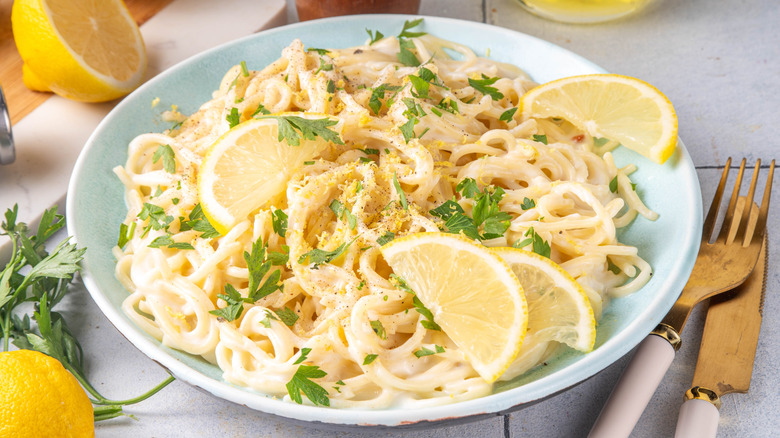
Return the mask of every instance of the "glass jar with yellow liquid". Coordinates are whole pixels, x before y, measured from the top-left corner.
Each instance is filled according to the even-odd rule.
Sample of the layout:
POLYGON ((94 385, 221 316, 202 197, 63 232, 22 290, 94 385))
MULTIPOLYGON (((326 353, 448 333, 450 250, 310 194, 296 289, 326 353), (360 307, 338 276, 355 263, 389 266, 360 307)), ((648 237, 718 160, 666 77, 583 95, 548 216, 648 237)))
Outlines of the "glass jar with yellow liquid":
POLYGON ((531 12, 545 18, 557 21, 571 23, 595 23, 619 18, 635 12, 645 6, 650 0, 518 0, 522 5, 531 12))

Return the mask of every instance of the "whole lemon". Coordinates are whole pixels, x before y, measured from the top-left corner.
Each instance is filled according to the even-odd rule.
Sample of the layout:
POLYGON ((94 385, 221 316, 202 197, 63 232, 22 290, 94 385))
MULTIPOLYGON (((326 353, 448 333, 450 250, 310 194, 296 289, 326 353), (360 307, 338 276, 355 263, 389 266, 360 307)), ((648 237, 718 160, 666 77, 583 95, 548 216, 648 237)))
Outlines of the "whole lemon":
POLYGON ((86 394, 73 375, 64 368, 58 360, 36 351, 20 350, 8 352, 0 352, 0 438, 51 437, 94 437, 93 407, 86 394))

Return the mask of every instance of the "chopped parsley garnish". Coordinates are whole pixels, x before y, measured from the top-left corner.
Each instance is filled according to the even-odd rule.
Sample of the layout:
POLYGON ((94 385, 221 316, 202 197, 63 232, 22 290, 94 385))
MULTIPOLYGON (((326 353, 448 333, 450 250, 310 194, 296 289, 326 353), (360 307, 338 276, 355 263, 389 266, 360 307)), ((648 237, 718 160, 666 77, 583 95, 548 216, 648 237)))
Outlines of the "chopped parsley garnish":
POLYGON ((272 251, 268 251, 267 256, 267 260, 269 260, 273 266, 281 266, 286 265, 289 260, 289 246, 285 245, 281 245, 282 252, 272 251))
POLYGON ((154 204, 144 203, 142 208, 137 217, 142 220, 149 220, 149 222, 145 229, 144 235, 148 232, 149 228, 157 230, 167 229, 168 225, 175 219, 172 216, 166 215, 164 209, 154 204))
POLYGON ((299 318, 299 316, 292 310, 287 307, 283 307, 283 308, 275 311, 276 315, 277 315, 281 322, 290 327, 292 327, 299 318))
POLYGON ((189 214, 189 220, 181 222, 180 231, 186 231, 191 229, 202 233, 199 237, 204 239, 208 239, 220 236, 220 234, 208 220, 202 210, 201 204, 197 204, 189 214))
POLYGON ((398 194, 400 204, 404 210, 408 210, 408 205, 406 197, 399 182, 397 178, 397 175, 394 171, 393 176, 393 184, 395 189, 398 194))
POLYGON ((531 244, 533 252, 545 257, 550 258, 551 250, 549 243, 536 233, 532 226, 530 227, 523 236, 529 236, 524 240, 515 242, 513 247, 518 248, 522 248, 531 244))
POLYGON ((278 141, 285 140, 290 146, 299 146, 302 138, 308 140, 314 140, 318 135, 327 141, 342 145, 344 144, 338 133, 328 128, 339 123, 329 118, 313 119, 308 119, 297 116, 263 116, 262 118, 269 118, 276 119, 278 124, 278 141))
POLYGON ((497 77, 489 77, 483 74, 482 75, 482 79, 473 79, 469 78, 468 81, 469 85, 473 87, 476 90, 485 95, 489 95, 493 100, 499 100, 505 97, 497 88, 490 86, 500 79, 497 77))
POLYGON ((169 173, 175 173, 176 169, 175 154, 171 146, 166 144, 167 145, 161 145, 157 148, 152 157, 153 163, 157 163, 162 157, 162 162, 164 170, 169 173))
POLYGON ((259 103, 257 108, 251 116, 252 117, 254 117, 259 114, 267 115, 271 114, 271 111, 270 111, 263 106, 265 105, 260 104, 259 103))
POLYGON ((241 71, 244 77, 248 77, 249 76, 249 72, 245 61, 241 61, 240 63, 241 71))
POLYGON ((292 364, 296 365, 300 364, 303 362, 308 358, 308 354, 311 352, 311 348, 305 347, 300 350, 300 355, 298 359, 292 364))
POLYGON ((618 179, 617 175, 610 181, 609 186, 609 188, 612 193, 617 193, 618 191, 618 179))
POLYGON ((432 355, 439 353, 444 353, 445 349, 439 345, 435 345, 435 350, 431 350, 431 349, 425 347, 421 347, 421 349, 414 352, 414 355, 418 358, 419 358, 432 355))
POLYGON ((331 210, 336 215, 337 219, 346 219, 348 225, 351 230, 355 229, 357 222, 356 217, 352 214, 350 210, 345 207, 341 202, 336 199, 331 201, 329 206, 331 210))
POLYGON ((377 354, 367 354, 364 359, 363 364, 364 365, 368 365, 372 363, 378 356, 377 354))
POLYGON ((415 137, 414 127, 420 120, 415 117, 410 117, 407 122, 403 125, 399 127, 402 134, 406 143, 410 140, 415 137))
POLYGON ((245 299, 231 284, 226 284, 224 289, 226 294, 218 294, 218 297, 224 300, 227 304, 225 307, 210 311, 210 313, 229 321, 233 321, 239 318, 243 310, 243 304, 245 299))
POLYGON ((393 240, 395 237, 395 233, 391 232, 392 231, 387 231, 381 236, 377 239, 377 243, 380 245, 384 245, 389 242, 393 240))
POLYGON ((371 320, 370 323, 371 326, 373 331, 377 334, 377 336, 384 340, 387 338, 385 329, 383 326, 382 322, 379 320, 371 320))
POLYGON ((286 233, 288 222, 288 216, 283 210, 279 209, 274 209, 272 216, 272 224, 274 232, 280 236, 284 238, 286 233))
POLYGON ((329 71, 333 70, 334 66, 330 63, 326 63, 324 59, 320 57, 320 63, 319 68, 315 71, 315 75, 321 71, 329 71))
POLYGON ((384 36, 379 30, 373 32, 367 28, 365 29, 370 38, 369 46, 375 43, 381 39, 385 37, 384 36))
POLYGON ((117 246, 123 249, 127 243, 131 240, 134 235, 137 223, 133 221, 129 227, 125 223, 120 224, 119 238, 118 239, 117 246))
POLYGON ((395 283, 398 288, 413 295, 413 305, 415 309, 423 318, 420 322, 424 328, 431 330, 441 331, 441 327, 436 323, 434 321, 433 315, 431 311, 425 307, 423 303, 419 299, 416 294, 401 277, 391 273, 391 278, 395 283))
POLYGON ((240 116, 237 108, 233 107, 230 112, 230 113, 226 115, 226 119, 229 123, 229 127, 232 128, 236 126, 240 123, 240 116))
POLYGON ((534 134, 532 137, 534 141, 536 141, 542 143, 546 145, 548 144, 548 140, 546 135, 544 135, 534 134))
POLYGON ((420 62, 416 55, 412 51, 415 47, 413 42, 406 38, 413 38, 425 35, 425 32, 411 32, 410 30, 422 23, 423 19, 421 18, 410 21, 409 20, 405 21, 402 31, 398 36, 400 50, 396 58, 403 64, 407 66, 419 66, 420 62))
MULTIPOLYGON (((436 106, 431 108, 432 113, 435 109, 439 109, 455 114, 459 113, 459 109, 456 101, 451 99, 448 97, 442 99, 436 106)), ((441 117, 441 113, 438 114, 438 116, 441 117)))
POLYGON ((354 241, 355 239, 351 241, 343 243, 338 247, 331 251, 327 251, 317 248, 316 248, 301 255, 298 259, 298 264, 305 264, 307 261, 313 265, 312 268, 317 269, 320 264, 328 263, 343 254, 354 241))
POLYGON ((512 216, 508 213, 499 211, 499 203, 505 193, 500 187, 487 187, 481 191, 473 178, 465 178, 456 186, 456 190, 461 193, 463 197, 475 200, 471 218, 466 215, 462 207, 455 200, 449 200, 437 207, 429 211, 430 214, 445 221, 444 227, 447 232, 455 234, 462 233, 471 239, 486 240, 502 236, 509 227, 512 216))
POLYGON ((327 390, 310 379, 315 379, 324 377, 328 374, 317 366, 300 365, 290 381, 286 385, 289 394, 291 399, 298 404, 302 404, 301 392, 315 405, 330 406, 327 390))
POLYGON ((499 120, 502 121, 509 122, 513 120, 514 115, 518 109, 516 106, 505 111, 500 115, 499 120))
POLYGON ((322 56, 330 53, 330 51, 326 49, 316 48, 308 48, 307 47, 306 52, 314 52, 322 56))
POLYGON ((536 205, 534 200, 527 197, 524 197, 523 201, 521 205, 522 210, 528 210, 535 207, 536 205))
POLYGON ((175 249, 192 250, 195 248, 189 243, 183 242, 175 242, 172 238, 172 234, 165 234, 167 235, 160 236, 154 239, 148 246, 152 248, 157 248, 166 247, 175 249))

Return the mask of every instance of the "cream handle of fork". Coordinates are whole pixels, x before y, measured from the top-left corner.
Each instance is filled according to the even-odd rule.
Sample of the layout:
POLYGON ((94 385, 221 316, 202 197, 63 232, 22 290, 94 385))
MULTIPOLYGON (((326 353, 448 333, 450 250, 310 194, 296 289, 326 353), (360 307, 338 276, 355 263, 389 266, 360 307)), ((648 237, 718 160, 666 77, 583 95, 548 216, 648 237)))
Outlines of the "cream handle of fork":
POLYGON ((711 401, 701 398, 692 398, 686 400, 681 407, 675 433, 675 438, 714 438, 716 437, 719 420, 719 411, 718 406, 711 401))
MULTIPOLYGON (((588 438, 628 438, 674 359, 676 350, 675 346, 668 338, 651 333, 640 345, 624 371, 588 435, 588 438)), ((677 340, 679 346, 679 336, 674 332, 677 340)))

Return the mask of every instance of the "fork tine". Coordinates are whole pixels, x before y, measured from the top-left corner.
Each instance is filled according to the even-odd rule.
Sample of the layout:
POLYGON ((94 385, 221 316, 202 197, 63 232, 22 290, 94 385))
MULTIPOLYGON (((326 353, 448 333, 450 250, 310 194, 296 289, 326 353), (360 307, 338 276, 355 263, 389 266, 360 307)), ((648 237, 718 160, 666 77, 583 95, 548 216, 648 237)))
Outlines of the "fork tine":
POLYGON ((717 217, 730 168, 731 161, 731 157, 729 157, 726 163, 718 186, 707 214, 703 227, 702 242, 709 242, 710 238, 712 235, 714 227, 717 217))
POLYGON ((766 185, 764 189, 762 203, 759 211, 759 215, 753 236, 761 237, 764 233, 768 216, 768 209, 769 209, 775 164, 775 160, 773 159, 770 165, 769 172, 766 185))
POLYGON ((732 227, 733 219, 739 195, 740 188, 746 163, 744 157, 741 162, 734 188, 729 203, 720 232, 718 236, 718 240, 727 241, 730 231, 732 227))
POLYGON ((735 218, 736 228, 729 233, 734 235, 734 241, 739 241, 740 243, 749 242, 755 232, 754 229, 749 236, 747 234, 750 223, 749 222, 750 217, 753 210, 753 202, 758 176, 760 172, 760 167, 761 161, 759 158, 756 162, 748 193, 739 218, 735 218))

